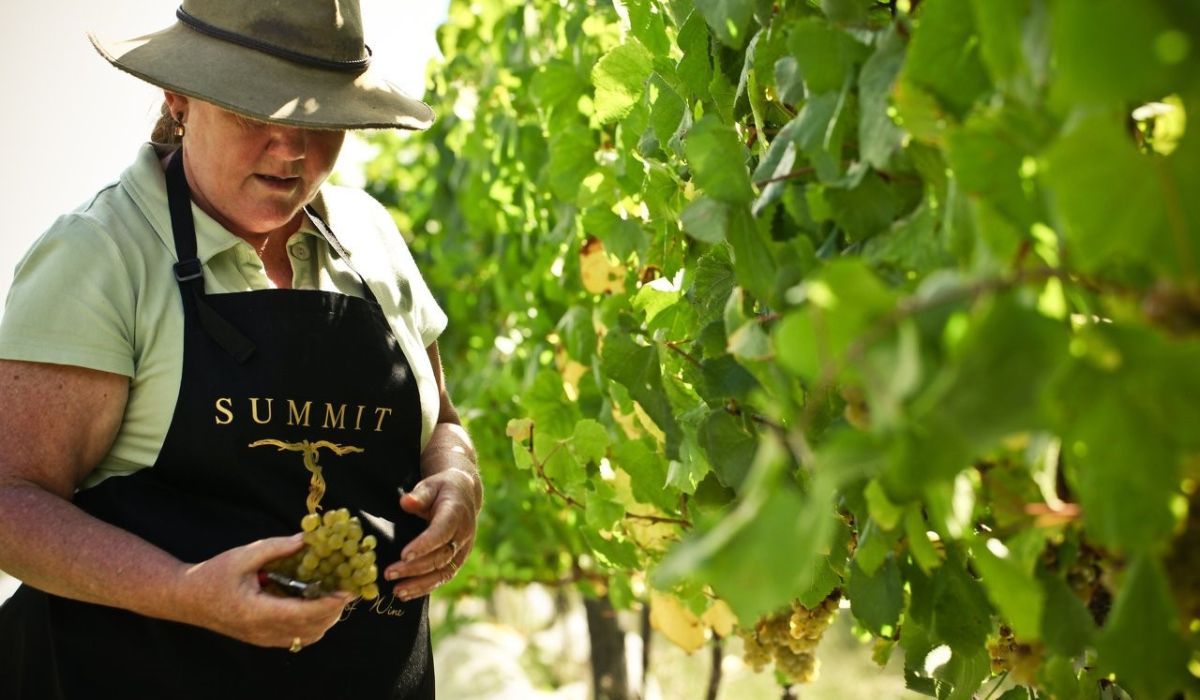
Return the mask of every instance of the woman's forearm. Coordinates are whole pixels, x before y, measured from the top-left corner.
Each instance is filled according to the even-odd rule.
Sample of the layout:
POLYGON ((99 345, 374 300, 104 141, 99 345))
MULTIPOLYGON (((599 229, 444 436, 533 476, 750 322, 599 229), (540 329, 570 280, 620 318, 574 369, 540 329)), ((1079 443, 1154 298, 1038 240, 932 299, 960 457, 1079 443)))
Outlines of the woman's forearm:
POLYGON ((63 597, 126 609, 148 616, 190 623, 189 606, 180 597, 180 590, 186 578, 188 566, 162 550, 126 531, 94 518, 60 497, 34 484, 11 481, 0 485, 0 568, 35 588, 63 597))

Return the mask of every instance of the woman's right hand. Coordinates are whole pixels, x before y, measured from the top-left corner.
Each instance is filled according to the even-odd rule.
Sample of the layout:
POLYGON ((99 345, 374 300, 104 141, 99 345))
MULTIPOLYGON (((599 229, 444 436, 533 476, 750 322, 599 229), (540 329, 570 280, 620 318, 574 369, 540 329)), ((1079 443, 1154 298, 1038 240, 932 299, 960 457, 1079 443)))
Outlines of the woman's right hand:
POLYGON ((184 565, 180 604, 186 612, 181 618, 188 622, 257 646, 290 648, 297 637, 304 647, 315 643, 340 619, 345 605, 353 599, 350 593, 340 592, 315 599, 281 597, 262 591, 257 573, 270 562, 291 555, 303 546, 300 534, 292 536, 264 539, 229 550, 201 563, 184 565))

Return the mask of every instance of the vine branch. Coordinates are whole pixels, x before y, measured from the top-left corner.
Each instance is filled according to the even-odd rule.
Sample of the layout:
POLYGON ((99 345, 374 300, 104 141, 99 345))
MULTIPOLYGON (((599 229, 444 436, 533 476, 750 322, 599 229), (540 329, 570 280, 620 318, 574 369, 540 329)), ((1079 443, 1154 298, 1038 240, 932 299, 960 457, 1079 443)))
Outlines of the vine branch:
POLYGON ((697 368, 703 370, 703 365, 700 360, 683 349, 677 341, 665 341, 664 345, 669 349, 697 368))
MULTIPOLYGON (((581 510, 586 510, 585 505, 558 487, 545 471, 545 464, 565 445, 565 441, 558 441, 549 451, 544 458, 539 460, 530 448, 530 452, 535 472, 543 483, 548 494, 557 497, 570 507, 581 510)), ((689 519, 636 513, 625 511, 622 518, 629 520, 636 520, 660 524, 670 524, 677 525, 685 529, 690 529, 693 525, 689 519)), ((534 428, 530 429, 530 444, 532 441, 534 428)))

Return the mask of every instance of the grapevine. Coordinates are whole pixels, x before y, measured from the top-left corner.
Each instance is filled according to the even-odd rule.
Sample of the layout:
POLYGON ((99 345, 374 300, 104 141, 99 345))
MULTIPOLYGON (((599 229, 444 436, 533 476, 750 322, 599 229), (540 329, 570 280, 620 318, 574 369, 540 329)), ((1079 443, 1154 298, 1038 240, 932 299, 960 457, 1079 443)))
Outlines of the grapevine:
POLYGON ((1018 679, 1050 697, 1091 697, 1116 690, 1152 700, 1200 690, 1195 561, 1200 463, 1200 225, 1200 62, 1200 5, 1163 0, 1128 3, 1081 0, 782 0, 592 0, 579 3, 452 0, 428 83, 440 120, 424 135, 376 137, 368 189, 390 208, 452 324, 440 343, 452 391, 475 437, 489 492, 474 553, 448 593, 487 593, 502 582, 555 581, 630 608, 663 593, 700 612, 716 597, 729 605, 746 633, 769 621, 746 653, 804 678, 810 653, 765 640, 796 641, 776 611, 841 591, 859 630, 875 639, 879 658, 902 651, 907 687, 932 695, 962 697, 1018 679))

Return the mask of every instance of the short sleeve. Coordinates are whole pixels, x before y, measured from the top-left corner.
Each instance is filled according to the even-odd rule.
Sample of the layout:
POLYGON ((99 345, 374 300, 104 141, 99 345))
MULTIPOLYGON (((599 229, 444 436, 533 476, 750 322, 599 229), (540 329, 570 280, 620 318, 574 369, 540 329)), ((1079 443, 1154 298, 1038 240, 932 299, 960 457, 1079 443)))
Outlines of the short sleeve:
POLYGON ((437 340, 447 326, 448 322, 447 316, 440 306, 422 278, 418 276, 419 284, 413 284, 415 314, 423 345, 428 347, 437 340))
POLYGON ((135 308, 133 285, 119 250, 113 240, 88 215, 75 213, 62 217, 35 243, 17 266, 0 325, 0 358, 78 366, 133 377, 135 372, 134 323, 135 308))
POLYGON ((423 347, 427 347, 437 340, 447 326, 448 318, 425 281, 403 237, 387 209, 372 199, 377 217, 382 217, 379 223, 381 230, 390 232, 386 237, 389 244, 391 256, 400 288, 408 291, 412 299, 412 307, 411 312, 415 328, 420 336, 423 347))

